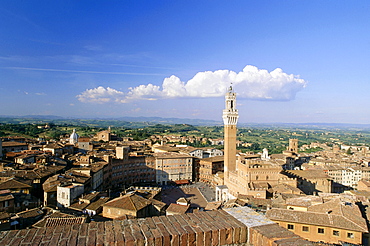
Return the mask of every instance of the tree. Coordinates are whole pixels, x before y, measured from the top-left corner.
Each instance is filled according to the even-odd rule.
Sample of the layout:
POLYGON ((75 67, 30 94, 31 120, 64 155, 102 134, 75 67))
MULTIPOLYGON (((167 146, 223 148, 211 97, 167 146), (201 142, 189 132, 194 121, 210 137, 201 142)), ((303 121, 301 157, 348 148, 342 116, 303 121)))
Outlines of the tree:
POLYGON ((351 150, 351 147, 347 149, 346 154, 348 155, 352 155, 353 154, 351 150))

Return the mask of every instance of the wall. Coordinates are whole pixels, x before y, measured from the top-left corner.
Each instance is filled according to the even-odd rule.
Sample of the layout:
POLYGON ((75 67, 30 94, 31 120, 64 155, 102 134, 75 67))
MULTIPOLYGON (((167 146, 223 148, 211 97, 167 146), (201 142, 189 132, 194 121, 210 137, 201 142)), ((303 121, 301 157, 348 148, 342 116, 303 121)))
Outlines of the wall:
POLYGON ((326 243, 334 243, 332 244, 339 243, 342 241, 349 242, 355 244, 362 244, 362 233, 334 228, 322 226, 311 225, 295 223, 279 221, 276 221, 279 225, 283 227, 288 229, 288 224, 292 225, 295 227, 289 231, 291 231, 305 239, 316 242, 322 241, 326 243), (354 238, 347 238, 347 233, 353 233, 354 238), (339 231, 339 236, 334 236, 333 233, 334 230, 339 231), (307 226, 309 231, 302 231, 302 226, 307 226), (318 233, 319 228, 325 229, 323 234, 318 233))
POLYGON ((73 185, 74 184, 63 187, 64 186, 58 186, 57 189, 57 206, 60 207, 68 207, 73 203, 74 199, 83 194, 84 190, 84 185, 79 185, 81 184, 73 185))

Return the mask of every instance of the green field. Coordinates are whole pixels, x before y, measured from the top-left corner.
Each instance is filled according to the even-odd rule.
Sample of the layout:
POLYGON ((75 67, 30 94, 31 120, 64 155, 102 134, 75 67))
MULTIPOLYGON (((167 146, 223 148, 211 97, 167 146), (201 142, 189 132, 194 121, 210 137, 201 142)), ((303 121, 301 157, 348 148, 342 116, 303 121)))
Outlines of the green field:
MULTIPOLYGON (((131 137, 135 140, 142 140, 154 135, 175 135, 208 138, 223 138, 223 126, 196 126, 188 124, 161 124, 145 122, 131 122, 115 120, 97 120, 59 119, 55 120, 24 118, 0 118, 0 137, 11 136, 21 136, 29 138, 57 139, 68 136, 75 129, 80 136, 84 136, 91 137, 99 131, 105 130, 110 126, 113 133, 121 137, 131 137), (47 124, 50 128, 46 129, 42 128, 47 124)), ((299 145, 308 144, 312 142, 326 143, 330 146, 334 144, 357 145, 370 146, 370 129, 363 127, 349 127, 345 128, 333 127, 326 125, 321 127, 316 125, 312 126, 286 125, 274 126, 262 125, 260 126, 256 125, 246 127, 240 126, 237 133, 238 140, 246 143, 250 143, 250 147, 240 147, 239 149, 243 151, 252 151, 256 152, 261 151, 264 147, 268 149, 270 153, 280 153, 287 148, 289 138, 295 138, 299 140, 299 145)), ((199 148, 212 145, 198 142, 189 144, 199 148)), ((217 146, 219 149, 223 146, 217 146)))

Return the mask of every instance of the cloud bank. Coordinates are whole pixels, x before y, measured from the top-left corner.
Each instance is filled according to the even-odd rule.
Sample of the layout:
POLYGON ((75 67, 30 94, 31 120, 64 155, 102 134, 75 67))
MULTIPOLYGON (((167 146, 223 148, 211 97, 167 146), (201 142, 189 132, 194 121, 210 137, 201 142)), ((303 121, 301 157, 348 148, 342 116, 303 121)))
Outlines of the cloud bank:
POLYGON ((150 84, 127 88, 130 90, 126 93, 110 88, 99 87, 92 89, 88 89, 76 97, 82 102, 101 103, 113 102, 124 103, 135 100, 149 100, 179 98, 197 98, 220 97, 224 95, 231 83, 232 83, 239 98, 243 98, 263 100, 290 100, 294 99, 297 92, 301 90, 306 86, 307 82, 299 77, 299 75, 285 74, 281 68, 277 68, 270 72, 248 64, 242 71, 238 73, 228 70, 207 71, 197 73, 193 78, 186 82, 181 81, 180 78, 173 75, 164 79, 162 86, 150 84))
POLYGON ((98 87, 93 89, 88 89, 81 94, 77 96, 78 100, 82 102, 97 103, 106 103, 114 101, 116 102, 120 102, 123 97, 124 99, 124 93, 116 90, 109 87, 105 88, 101 86, 98 87))

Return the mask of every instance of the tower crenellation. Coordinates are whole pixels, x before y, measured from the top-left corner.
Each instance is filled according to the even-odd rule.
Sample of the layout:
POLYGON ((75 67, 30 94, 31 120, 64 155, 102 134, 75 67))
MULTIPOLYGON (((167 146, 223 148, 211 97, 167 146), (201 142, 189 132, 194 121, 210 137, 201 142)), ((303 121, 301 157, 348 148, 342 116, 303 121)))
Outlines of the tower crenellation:
POLYGON ((236 94, 233 90, 232 86, 231 85, 228 91, 225 96, 225 108, 223 111, 223 119, 224 125, 237 125, 238 117, 239 119, 238 111, 236 108, 236 94))

